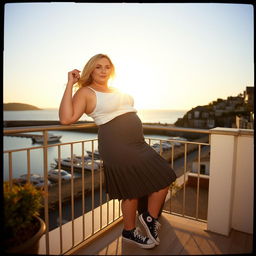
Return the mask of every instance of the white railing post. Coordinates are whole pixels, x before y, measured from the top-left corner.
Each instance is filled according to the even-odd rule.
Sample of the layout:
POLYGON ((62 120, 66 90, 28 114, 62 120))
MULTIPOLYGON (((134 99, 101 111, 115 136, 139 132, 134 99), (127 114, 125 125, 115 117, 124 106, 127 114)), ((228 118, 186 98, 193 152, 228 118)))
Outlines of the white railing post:
POLYGON ((48 131, 44 130, 43 133, 43 155, 44 163, 43 161, 44 179, 44 190, 45 194, 44 199, 44 220, 46 224, 45 242, 46 244, 46 255, 49 255, 50 253, 49 234, 49 218, 48 199, 48 146, 47 148, 48 142, 48 131))
MULTIPOLYGON (((207 230, 224 235, 229 235, 230 231, 233 226, 232 217, 234 217, 234 206, 236 211, 242 207, 237 205, 238 198, 242 196, 246 201, 246 196, 250 201, 252 196, 251 194, 241 193, 237 194, 237 190, 239 179, 243 179, 242 168, 238 169, 238 163, 241 162, 241 154, 237 154, 242 150, 239 147, 241 143, 239 143, 239 136, 241 132, 239 129, 227 128, 215 128, 211 130, 211 141, 210 164, 209 198, 208 203, 208 217, 207 230)), ((252 151, 252 143, 244 147, 247 153, 243 154, 247 159, 242 162, 247 162, 248 153, 252 151)), ((250 166, 250 170, 247 171, 253 180, 253 174, 250 166)), ((248 217, 245 213, 241 218, 246 218, 248 217)), ((248 160, 251 161, 251 155, 248 160)))
POLYGON ((234 188, 234 198, 232 214, 232 228, 246 233, 253 234, 253 224, 254 192, 254 139, 253 132, 254 131, 250 130, 251 134, 249 134, 249 130, 240 129, 240 136, 238 137, 237 146, 236 169, 234 188))
POLYGON ((212 129, 211 140, 210 163, 209 197, 208 202, 208 211, 207 220, 208 218, 207 226, 208 230, 214 232, 225 235, 229 235, 231 228, 231 214, 233 197, 234 169, 235 167, 234 158, 236 147, 236 136, 238 133, 238 129, 215 128, 212 129))

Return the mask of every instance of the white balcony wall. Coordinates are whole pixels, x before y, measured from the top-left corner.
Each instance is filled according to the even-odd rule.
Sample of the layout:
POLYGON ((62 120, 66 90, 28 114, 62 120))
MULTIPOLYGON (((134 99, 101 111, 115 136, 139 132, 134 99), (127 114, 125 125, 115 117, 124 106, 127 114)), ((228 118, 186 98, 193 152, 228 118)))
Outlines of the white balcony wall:
POLYGON ((235 171, 234 196, 233 208, 232 215, 232 228, 248 233, 253 234, 253 214, 254 192, 254 172, 253 174, 254 166, 254 153, 253 136, 242 135, 238 137, 237 146, 236 168, 235 171))
POLYGON ((229 235, 231 228, 244 232, 252 233, 253 221, 253 181, 254 177, 253 160, 253 130, 245 130, 229 128, 215 128, 211 130, 211 141, 210 174, 209 192, 208 213, 208 230, 214 232, 225 235, 229 235))

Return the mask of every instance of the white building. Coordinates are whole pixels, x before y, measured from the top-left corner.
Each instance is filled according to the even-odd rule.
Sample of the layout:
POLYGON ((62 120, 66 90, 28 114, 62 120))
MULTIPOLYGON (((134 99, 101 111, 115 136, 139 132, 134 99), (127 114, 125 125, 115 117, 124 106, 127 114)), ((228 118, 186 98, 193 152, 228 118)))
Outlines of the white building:
MULTIPOLYGON (((209 175, 210 165, 210 156, 208 155, 209 156, 201 157, 200 164, 200 174, 207 175, 209 175)), ((192 168, 191 172, 194 173, 198 173, 198 160, 194 160, 192 164, 192 168)))

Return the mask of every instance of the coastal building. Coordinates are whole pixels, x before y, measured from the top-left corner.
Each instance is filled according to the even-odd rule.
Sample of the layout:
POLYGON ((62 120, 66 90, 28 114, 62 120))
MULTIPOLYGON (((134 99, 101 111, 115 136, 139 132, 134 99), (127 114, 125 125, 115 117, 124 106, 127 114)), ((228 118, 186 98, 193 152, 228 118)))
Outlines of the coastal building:
POLYGON ((215 119, 213 118, 208 118, 207 121, 207 127, 212 128, 216 127, 215 126, 215 119))
POLYGON ((254 101, 254 87, 246 87, 246 90, 244 92, 244 99, 247 104, 253 109, 254 101))
POLYGON ((244 102, 244 98, 242 94, 241 93, 237 95, 239 96, 229 96, 227 99, 227 103, 234 106, 238 104, 243 104, 244 102))
MULTIPOLYGON (((200 158, 200 164, 198 163, 198 159, 194 159, 192 162, 191 168, 188 174, 188 176, 187 185, 190 187, 194 187, 195 189, 198 185, 198 181, 199 183, 200 188, 208 189, 209 188, 209 184, 210 166, 210 152, 208 152, 208 153, 200 158), (199 176, 200 178, 200 183, 199 180, 199 176)), ((204 190, 200 192, 202 193, 205 191, 204 190)))
POLYGON ((245 115, 241 116, 237 115, 236 118, 236 128, 247 129, 254 129, 253 123, 254 117, 254 116, 253 112, 250 112, 246 117, 245 115))
POLYGON ((241 93, 236 96, 230 96, 226 99, 222 99, 218 98, 217 100, 213 101, 207 105, 203 106, 198 106, 192 109, 186 113, 183 117, 178 119, 175 124, 177 126, 193 128, 212 129, 210 128, 219 127, 239 128, 248 129, 253 129, 254 115, 253 105, 254 103, 254 87, 247 87, 243 94, 241 93))
POLYGON ((225 113, 225 110, 223 109, 216 109, 215 111, 215 115, 216 117, 220 117, 224 114, 222 113, 225 113))
MULTIPOLYGON (((200 174, 207 175, 209 175, 210 165, 210 155, 208 154, 207 156, 201 157, 200 162, 200 174)), ((192 173, 196 173, 197 175, 198 171, 198 160, 194 160, 192 164, 192 168, 191 171, 192 173)))
POLYGON ((208 119, 210 114, 208 113, 210 112, 204 112, 203 110, 202 114, 202 118, 208 119))

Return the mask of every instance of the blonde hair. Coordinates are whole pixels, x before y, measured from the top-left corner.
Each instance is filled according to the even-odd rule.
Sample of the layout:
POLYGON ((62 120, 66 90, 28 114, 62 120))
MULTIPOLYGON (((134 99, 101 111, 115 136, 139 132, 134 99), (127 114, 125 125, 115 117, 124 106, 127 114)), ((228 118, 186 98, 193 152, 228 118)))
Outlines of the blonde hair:
POLYGON ((88 86, 93 82, 91 74, 94 70, 96 66, 96 62, 100 59, 103 58, 107 58, 110 63, 111 67, 110 79, 113 78, 114 78, 115 72, 115 68, 110 58, 105 54, 97 54, 89 59, 89 60, 84 67, 80 76, 80 78, 76 84, 76 88, 77 86, 79 88, 88 86))

